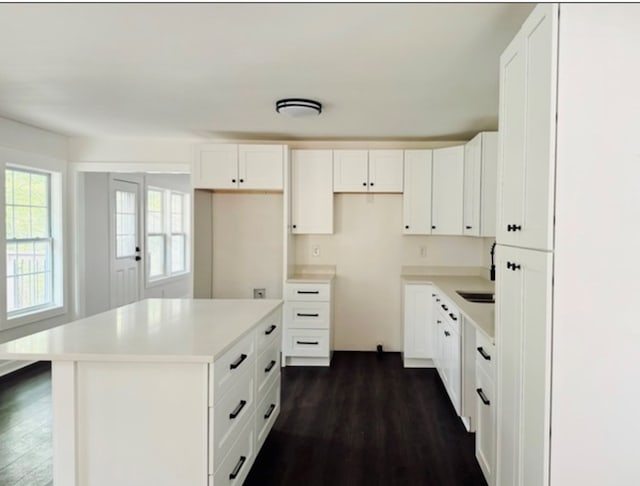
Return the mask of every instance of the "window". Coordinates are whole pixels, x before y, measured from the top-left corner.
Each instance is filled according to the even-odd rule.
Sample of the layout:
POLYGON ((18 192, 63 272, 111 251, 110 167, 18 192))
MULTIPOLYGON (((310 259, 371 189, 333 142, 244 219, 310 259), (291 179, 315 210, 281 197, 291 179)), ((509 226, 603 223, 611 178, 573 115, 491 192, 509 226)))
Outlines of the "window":
POLYGON ((187 248, 188 194, 159 188, 149 187, 147 191, 147 277, 148 281, 156 280, 187 272, 188 268, 187 260, 188 256, 187 248))
POLYGON ((54 289, 54 240, 52 234, 51 187, 51 174, 24 169, 10 168, 5 171, 6 243, 7 312, 9 317, 51 307, 56 301, 54 289))

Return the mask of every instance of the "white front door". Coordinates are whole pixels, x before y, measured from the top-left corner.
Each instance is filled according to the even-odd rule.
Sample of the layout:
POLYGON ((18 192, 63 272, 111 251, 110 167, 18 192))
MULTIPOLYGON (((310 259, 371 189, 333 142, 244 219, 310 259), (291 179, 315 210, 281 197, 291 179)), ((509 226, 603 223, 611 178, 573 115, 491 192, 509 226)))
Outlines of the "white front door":
POLYGON ((111 309, 140 300, 140 268, 142 268, 142 258, 140 228, 140 185, 134 182, 112 179, 110 185, 110 245, 111 273, 110 284, 111 296, 110 301, 111 309))

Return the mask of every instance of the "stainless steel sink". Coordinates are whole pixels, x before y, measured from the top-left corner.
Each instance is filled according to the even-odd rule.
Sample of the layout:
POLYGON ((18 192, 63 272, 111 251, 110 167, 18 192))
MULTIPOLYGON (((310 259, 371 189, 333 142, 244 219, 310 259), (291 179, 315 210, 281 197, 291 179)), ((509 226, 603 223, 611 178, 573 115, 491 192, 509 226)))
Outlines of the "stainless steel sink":
POLYGON ((491 292, 478 292, 456 291, 459 295, 469 302, 478 303, 495 303, 495 294, 491 292))

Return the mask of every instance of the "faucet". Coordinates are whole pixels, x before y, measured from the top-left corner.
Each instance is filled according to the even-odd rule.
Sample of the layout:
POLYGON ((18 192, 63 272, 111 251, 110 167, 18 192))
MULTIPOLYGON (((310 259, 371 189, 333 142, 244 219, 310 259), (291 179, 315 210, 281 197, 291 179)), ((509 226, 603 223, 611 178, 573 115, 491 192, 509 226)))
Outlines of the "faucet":
POLYGON ((491 248, 490 253, 491 258, 490 275, 490 279, 491 281, 495 281, 495 276, 496 278, 495 272, 496 270, 494 262, 495 250, 495 248, 497 243, 498 242, 494 241, 491 248))

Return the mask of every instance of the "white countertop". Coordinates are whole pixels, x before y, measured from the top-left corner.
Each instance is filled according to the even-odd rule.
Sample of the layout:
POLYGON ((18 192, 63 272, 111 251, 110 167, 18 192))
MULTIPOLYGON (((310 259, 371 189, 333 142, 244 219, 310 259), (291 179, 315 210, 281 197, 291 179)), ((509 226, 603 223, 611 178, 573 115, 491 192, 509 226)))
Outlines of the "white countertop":
POLYGON ((495 283, 488 280, 477 276, 454 276, 432 275, 402 275, 403 282, 408 283, 431 283, 447 296, 466 318, 469 321, 495 343, 495 304, 483 303, 475 303, 469 302, 457 294, 456 290, 467 291, 495 292, 495 283))
POLYGON ((290 269, 289 274, 286 280, 287 283, 330 283, 336 277, 336 267, 333 265, 295 265, 290 269))
POLYGON ((293 275, 287 278, 287 283, 330 283, 336 276, 332 274, 300 274, 298 275, 293 275))
POLYGON ((102 313, 15 340, 0 345, 0 359, 25 360, 68 360, 192 362, 212 362, 252 329, 263 318, 282 305, 282 301, 273 299, 241 300, 189 299, 148 299, 102 313))

